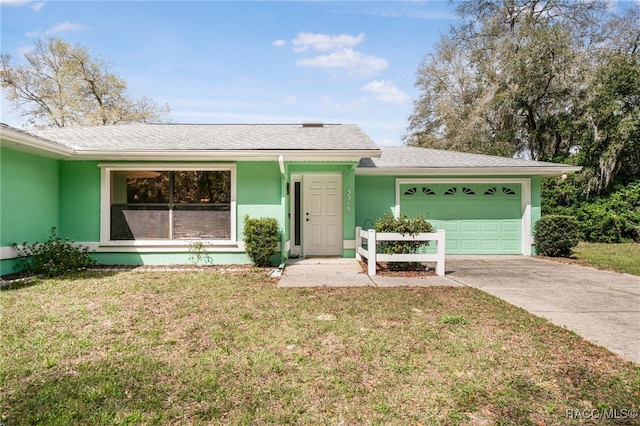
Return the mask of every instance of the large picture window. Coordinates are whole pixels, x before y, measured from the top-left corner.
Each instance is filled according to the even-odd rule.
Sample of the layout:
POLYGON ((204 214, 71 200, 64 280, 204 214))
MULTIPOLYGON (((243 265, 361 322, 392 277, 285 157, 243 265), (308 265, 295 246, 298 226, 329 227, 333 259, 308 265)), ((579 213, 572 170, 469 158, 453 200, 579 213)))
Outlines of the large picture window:
POLYGON ((231 169, 219 170, 154 170, 127 168, 122 170, 108 169, 109 193, 109 241, 142 240, 232 240, 233 190, 233 174, 231 169))

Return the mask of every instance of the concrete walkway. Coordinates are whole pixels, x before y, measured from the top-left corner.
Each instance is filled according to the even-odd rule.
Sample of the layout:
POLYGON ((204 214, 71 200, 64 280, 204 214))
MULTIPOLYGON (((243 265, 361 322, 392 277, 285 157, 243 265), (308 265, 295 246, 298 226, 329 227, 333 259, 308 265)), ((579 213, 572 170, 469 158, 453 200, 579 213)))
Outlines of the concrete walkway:
POLYGON ((318 258, 294 260, 289 261, 279 282, 278 287, 304 287, 323 286, 332 287, 463 286, 472 286, 549 320, 557 325, 570 329, 591 342, 603 346, 625 358, 640 364, 640 277, 603 271, 530 257, 518 256, 446 256, 446 277, 431 276, 422 278, 369 277, 354 259, 332 258, 318 258))
POLYGON ((370 277, 362 269, 358 261, 352 258, 311 258, 307 259, 289 259, 277 287, 364 287, 368 286, 377 287, 418 286, 422 287, 433 286, 460 286, 461 284, 447 277, 430 276, 422 278, 411 278, 374 276, 370 277))

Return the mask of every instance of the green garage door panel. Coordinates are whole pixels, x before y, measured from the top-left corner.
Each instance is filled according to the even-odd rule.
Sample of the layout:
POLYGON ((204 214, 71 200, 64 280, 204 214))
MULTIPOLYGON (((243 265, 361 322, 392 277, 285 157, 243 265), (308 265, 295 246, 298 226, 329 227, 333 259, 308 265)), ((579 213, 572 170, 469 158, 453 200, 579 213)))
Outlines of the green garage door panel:
POLYGON ((522 254, 521 243, 521 189, 519 184, 401 184, 400 189, 400 212, 412 217, 421 215, 430 221, 435 229, 444 229, 446 233, 446 254, 522 254))

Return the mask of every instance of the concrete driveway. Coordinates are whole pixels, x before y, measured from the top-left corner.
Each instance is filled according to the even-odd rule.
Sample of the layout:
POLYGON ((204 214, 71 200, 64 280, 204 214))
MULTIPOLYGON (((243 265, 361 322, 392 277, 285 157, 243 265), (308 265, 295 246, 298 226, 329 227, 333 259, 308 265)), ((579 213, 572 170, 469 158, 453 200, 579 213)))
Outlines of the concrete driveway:
POLYGON ((603 346, 627 359, 640 364, 640 277, 603 271, 530 257, 516 256, 446 256, 447 277, 461 284, 477 288, 544 318, 555 324, 570 329, 591 342, 603 346))

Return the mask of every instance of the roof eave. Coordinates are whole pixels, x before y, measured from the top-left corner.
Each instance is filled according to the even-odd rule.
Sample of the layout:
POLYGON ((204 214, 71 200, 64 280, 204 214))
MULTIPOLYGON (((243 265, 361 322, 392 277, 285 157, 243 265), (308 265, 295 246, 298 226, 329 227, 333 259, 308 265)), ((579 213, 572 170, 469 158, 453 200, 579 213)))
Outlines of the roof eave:
POLYGON ((377 167, 359 167, 355 170, 357 175, 426 175, 451 176, 467 176, 471 175, 494 176, 536 175, 545 177, 560 176, 564 174, 578 172, 583 167, 558 165, 559 166, 515 167, 458 167, 440 168, 436 167, 430 168, 377 167))
POLYGON ((116 151, 94 150, 76 150, 72 159, 95 160, 115 160, 120 161, 124 160, 181 161, 201 161, 205 160, 216 161, 242 160, 247 161, 277 161, 281 155, 287 161, 358 161, 362 158, 367 157, 380 158, 381 150, 365 149, 367 150, 160 150, 150 151, 126 150, 116 151))
POLYGON ((46 139, 35 136, 22 131, 18 131, 8 127, 2 127, 0 130, 0 146, 17 151, 40 155, 48 158, 57 159, 62 159, 70 157, 74 152, 71 148, 67 148, 54 143, 46 139))

